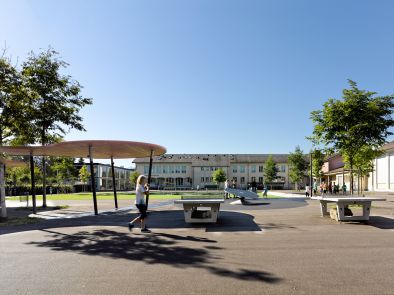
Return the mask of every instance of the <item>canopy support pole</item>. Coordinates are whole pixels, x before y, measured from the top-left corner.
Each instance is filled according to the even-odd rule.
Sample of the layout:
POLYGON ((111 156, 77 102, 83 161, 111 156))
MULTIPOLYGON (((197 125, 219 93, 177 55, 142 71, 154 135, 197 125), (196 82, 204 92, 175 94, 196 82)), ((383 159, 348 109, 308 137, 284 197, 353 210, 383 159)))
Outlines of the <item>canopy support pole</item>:
POLYGON ((33 212, 35 214, 37 213, 36 206, 36 198, 35 181, 34 163, 33 153, 31 151, 30 153, 30 158, 29 156, 30 164, 31 182, 31 192, 32 196, 33 212))
POLYGON ((118 209, 117 193, 115 177, 115 172, 114 165, 113 156, 111 156, 111 166, 112 174, 113 186, 114 200, 115 204, 115 208, 118 209))
POLYGON ((91 184, 93 196, 94 211, 95 215, 98 215, 97 201, 96 192, 96 188, 95 179, 93 162, 92 153, 92 147, 93 146, 89 145, 89 152, 90 166, 91 184))
POLYGON ((313 165, 312 151, 311 149, 310 158, 310 197, 314 196, 313 195, 313 168, 312 164, 313 165))
MULTIPOLYGON (((151 150, 150 155, 149 169, 148 174, 148 183, 150 186, 151 178, 152 167, 153 159, 153 150, 151 150)), ((148 195, 146 197, 146 206, 148 210, 149 196, 149 192, 148 195)))

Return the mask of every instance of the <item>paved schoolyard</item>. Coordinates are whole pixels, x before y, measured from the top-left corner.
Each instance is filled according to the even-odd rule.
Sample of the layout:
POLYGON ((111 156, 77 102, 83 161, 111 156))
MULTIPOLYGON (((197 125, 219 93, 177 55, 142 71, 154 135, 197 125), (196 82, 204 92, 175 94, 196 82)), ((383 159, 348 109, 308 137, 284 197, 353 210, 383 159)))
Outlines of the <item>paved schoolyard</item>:
POLYGON ((218 224, 190 226, 183 222, 183 214, 180 207, 168 205, 156 209, 150 215, 151 234, 141 234, 137 228, 130 234, 125 225, 130 216, 127 211, 65 220, 61 219, 47 221, 37 224, 0 229, 0 263, 1 273, 0 294, 209 294, 394 294, 394 213, 392 209, 383 205, 373 209, 370 225, 355 223, 339 223, 319 216, 318 201, 271 199, 267 205, 259 206, 224 205, 218 224))

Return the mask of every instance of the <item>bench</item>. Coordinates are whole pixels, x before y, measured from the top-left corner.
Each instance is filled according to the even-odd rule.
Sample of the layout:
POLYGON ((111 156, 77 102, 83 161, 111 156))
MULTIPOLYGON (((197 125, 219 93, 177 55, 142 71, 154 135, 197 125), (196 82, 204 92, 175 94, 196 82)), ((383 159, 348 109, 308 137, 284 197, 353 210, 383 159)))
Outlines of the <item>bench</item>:
POLYGON ((372 201, 383 201, 387 200, 383 198, 363 197, 324 197, 318 196, 320 197, 312 197, 311 199, 320 201, 320 205, 321 213, 322 217, 331 216, 327 209, 327 204, 332 203, 336 204, 336 220, 341 221, 368 221, 371 209, 371 205, 372 201), (362 216, 351 216, 345 214, 349 205, 358 205, 362 206, 363 212, 362 216))
POLYGON ((182 204, 184 209, 184 215, 186 223, 217 223, 218 214, 220 209, 220 204, 224 202, 224 199, 205 198, 181 198, 183 199, 173 201, 176 204, 182 204))

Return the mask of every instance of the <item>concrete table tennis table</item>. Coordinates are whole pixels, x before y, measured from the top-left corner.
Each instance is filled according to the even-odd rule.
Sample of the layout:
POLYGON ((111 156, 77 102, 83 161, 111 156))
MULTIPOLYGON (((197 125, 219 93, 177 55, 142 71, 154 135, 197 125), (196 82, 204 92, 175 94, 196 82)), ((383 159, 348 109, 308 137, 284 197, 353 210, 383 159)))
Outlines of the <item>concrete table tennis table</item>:
POLYGON ((319 200, 320 202, 321 213, 322 217, 330 215, 327 209, 327 203, 335 203, 337 210, 337 221, 368 221, 371 209, 371 205, 372 201, 383 201, 387 200, 383 198, 369 197, 323 197, 319 196, 310 198, 314 200, 319 200), (349 205, 361 205, 363 209, 363 214, 360 216, 345 216, 345 208, 349 205))
POLYGON ((187 223, 217 223, 218 214, 220 209, 220 204, 224 202, 224 199, 206 199, 189 198, 183 199, 173 201, 176 204, 183 204, 185 221, 187 223))

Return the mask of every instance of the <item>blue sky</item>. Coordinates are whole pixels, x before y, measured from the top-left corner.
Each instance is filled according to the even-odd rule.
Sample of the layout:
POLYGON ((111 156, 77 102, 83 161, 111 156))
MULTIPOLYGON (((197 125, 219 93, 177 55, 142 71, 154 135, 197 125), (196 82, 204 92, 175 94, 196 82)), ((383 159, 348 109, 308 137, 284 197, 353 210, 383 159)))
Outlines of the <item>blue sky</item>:
POLYGON ((84 86, 83 95, 94 98, 94 104, 83 110, 86 133, 71 131, 65 138, 69 140, 86 139, 118 139, 153 142, 167 147, 169 153, 288 153, 298 144, 307 152, 312 145, 304 138, 313 130, 309 115, 312 110, 319 109, 324 101, 330 97, 339 98, 348 78, 358 81, 360 87, 375 91, 382 95, 393 93, 394 61, 394 1, 311 1, 184 1, 42 1, 0 0, 0 45, 7 44, 8 52, 15 60, 24 60, 28 51, 53 46, 70 65, 67 71, 84 86))

